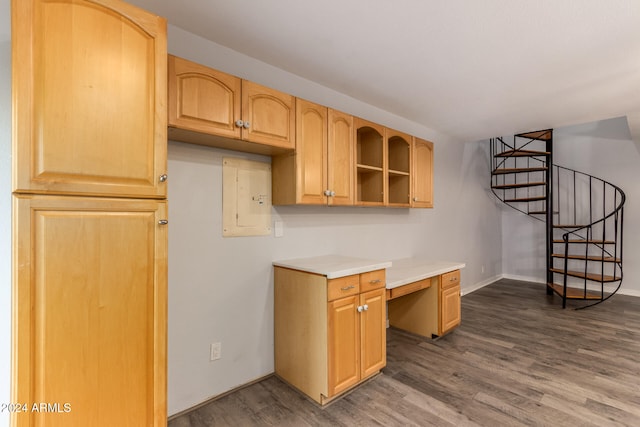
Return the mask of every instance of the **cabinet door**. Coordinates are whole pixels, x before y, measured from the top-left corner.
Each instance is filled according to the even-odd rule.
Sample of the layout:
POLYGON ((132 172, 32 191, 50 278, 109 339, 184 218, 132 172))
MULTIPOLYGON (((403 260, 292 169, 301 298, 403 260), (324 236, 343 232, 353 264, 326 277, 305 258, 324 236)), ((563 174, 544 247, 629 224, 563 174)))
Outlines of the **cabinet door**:
POLYGON ((329 199, 329 205, 354 205, 354 170, 355 166, 354 157, 354 129, 352 116, 329 108, 328 115, 327 188, 332 191, 332 195, 329 199))
POLYGON ((359 296, 355 295, 328 302, 328 346, 329 398, 355 384, 359 381, 360 377, 359 365, 360 361, 360 315, 358 311, 359 296))
POLYGON ((297 191, 297 202, 305 204, 326 204, 327 197, 324 193, 327 188, 327 177, 326 173, 327 167, 327 108, 301 99, 296 99, 296 159, 297 165, 296 169, 297 191))
POLYGON ((421 208, 433 208, 433 143, 431 142, 414 138, 413 159, 414 157, 413 182, 412 207, 421 208))
POLYGON ((360 372, 363 379, 377 372, 386 365, 386 309, 385 288, 367 292, 360 295, 360 304, 364 309, 361 314, 361 361, 360 372))
POLYGON ((71 405, 69 413, 21 413, 15 415, 16 425, 79 426, 157 426, 166 425, 166 301, 167 235, 166 225, 159 225, 158 221, 166 216, 166 203, 154 201, 43 196, 15 196, 14 230, 18 237, 14 244, 14 297, 13 396, 16 402, 47 402, 71 405))
POLYGON ((442 290, 440 296, 440 336, 459 325, 461 320, 461 310, 460 287, 461 286, 457 285, 442 290))
POLYGON ((242 127, 236 126, 236 122, 241 116, 241 79, 236 77, 178 57, 169 56, 169 126, 210 134, 240 139, 242 127))
POLYGON ((14 124, 13 155, 15 160, 14 175, 14 191, 35 193, 105 195, 144 197, 165 197, 167 184, 159 181, 159 176, 166 173, 167 117, 166 108, 166 20, 117 0, 16 0, 12 2, 13 22, 13 94, 14 124))
POLYGON ((242 138, 248 141, 289 149, 295 148, 295 98, 291 95, 244 80, 242 80, 242 119, 245 123, 242 132, 242 138))

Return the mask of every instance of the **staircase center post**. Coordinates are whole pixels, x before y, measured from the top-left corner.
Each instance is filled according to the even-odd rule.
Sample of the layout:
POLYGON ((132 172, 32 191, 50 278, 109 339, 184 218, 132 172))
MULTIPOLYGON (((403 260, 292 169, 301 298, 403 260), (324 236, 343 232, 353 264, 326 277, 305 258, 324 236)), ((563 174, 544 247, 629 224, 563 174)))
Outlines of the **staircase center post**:
POLYGON ((553 261, 552 257, 553 249, 553 223, 554 225, 553 216, 554 209, 553 202, 553 131, 551 128, 549 137, 546 141, 547 162, 546 177, 546 203, 546 255, 547 287, 546 285, 547 295, 552 295, 553 291, 550 285, 553 284, 553 274, 552 269, 553 261))

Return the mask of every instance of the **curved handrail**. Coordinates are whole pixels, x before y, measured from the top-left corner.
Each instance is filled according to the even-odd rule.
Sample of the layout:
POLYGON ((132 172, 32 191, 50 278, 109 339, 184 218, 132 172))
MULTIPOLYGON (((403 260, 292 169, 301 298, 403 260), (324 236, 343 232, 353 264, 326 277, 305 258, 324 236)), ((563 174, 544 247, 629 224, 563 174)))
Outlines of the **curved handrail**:
MULTIPOLYGON (((626 195, 621 188, 601 178, 558 165, 553 165, 558 171, 558 177, 561 169, 572 174, 578 174, 588 179, 590 195, 589 204, 590 217, 593 211, 592 196, 593 192, 591 182, 594 180, 602 184, 603 208, 603 216, 591 221, 587 224, 577 228, 573 228, 562 235, 564 246, 563 287, 566 296, 567 287, 569 249, 569 237, 574 236, 584 240, 586 245, 593 245, 600 250, 603 258, 605 254, 613 258, 613 263, 619 267, 613 269, 613 280, 618 282, 616 288, 605 297, 603 286, 605 272, 604 261, 601 265, 600 271, 601 297, 593 303, 579 308, 586 308, 604 302, 616 293, 621 287, 623 278, 622 257, 622 248, 623 236, 622 232, 624 205, 626 201, 626 195), (602 243, 588 242, 593 236, 593 229, 602 223, 602 243), (608 213, 605 208, 606 194, 613 193, 613 206, 608 213), (612 231, 607 234, 606 221, 613 219, 612 231), (607 247, 610 234, 614 234, 610 244, 614 245, 613 254, 607 247)), ((586 284, 587 278, 587 265, 585 261, 585 295, 587 290, 586 284)), ((575 191, 575 177, 573 191, 575 191)), ((589 252, 587 247, 584 252, 589 252)))
MULTIPOLYGON (((552 166, 556 168, 583 175, 590 178, 600 181, 602 183, 611 187, 619 194, 621 199, 619 203, 614 210, 604 217, 598 220, 577 229, 573 230, 574 232, 579 230, 604 221, 612 216, 622 208, 626 200, 626 195, 623 190, 614 184, 592 175, 572 169, 558 165, 554 164, 552 166)), ((566 234, 572 234, 570 232, 566 234)))

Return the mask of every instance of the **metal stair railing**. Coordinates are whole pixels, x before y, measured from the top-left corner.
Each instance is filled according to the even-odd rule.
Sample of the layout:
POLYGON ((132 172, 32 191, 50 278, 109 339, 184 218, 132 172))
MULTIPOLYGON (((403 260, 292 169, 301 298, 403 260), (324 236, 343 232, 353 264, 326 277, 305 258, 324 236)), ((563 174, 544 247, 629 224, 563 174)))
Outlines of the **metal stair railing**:
POLYGON ((583 221, 584 225, 565 230, 562 236, 564 250, 563 277, 563 307, 566 306, 569 264, 571 239, 584 242, 583 271, 583 297, 587 298, 589 281, 599 281, 586 278, 589 273, 598 274, 600 278, 599 301, 579 308, 585 308, 601 303, 615 294, 621 288, 623 276, 622 264, 623 258, 623 233, 625 194, 619 187, 598 177, 557 165, 553 165, 557 199, 553 202, 559 206, 559 225, 568 216, 574 226, 583 221), (605 264, 611 264, 611 282, 618 282, 617 287, 605 297, 604 285, 605 281, 605 264), (589 268, 589 261, 599 262, 599 271, 589 268), (579 201, 577 195, 588 193, 588 198, 579 201), (562 196, 563 192, 567 197, 568 201, 563 201, 562 196), (561 192, 561 187, 567 191, 561 192), (600 209, 602 214, 596 214, 600 209), (581 187, 581 193, 577 187, 581 187))
POLYGON ((536 140, 541 142, 541 138, 532 138, 521 146, 517 144, 516 137, 529 138, 515 134, 513 145, 507 144, 502 137, 490 138, 491 168, 491 189, 495 196, 510 207, 541 221, 547 222, 547 256, 548 292, 552 293, 553 275, 562 272, 562 289, 563 309, 566 305, 569 277, 574 285, 576 276, 582 276, 582 299, 594 299, 589 293, 589 282, 600 282, 599 297, 595 303, 580 307, 585 308, 601 303, 611 297, 620 289, 622 282, 622 252, 625 193, 618 187, 600 178, 552 163, 551 142, 552 130, 548 130, 550 139, 546 145, 549 156, 518 156, 516 151, 535 151, 525 149, 536 140), (531 209, 525 211, 514 203, 523 187, 508 187, 514 184, 530 183, 525 187, 529 195, 532 187, 545 185, 545 213, 544 218, 532 214, 531 209), (536 172, 524 172, 526 179, 518 182, 518 174, 500 173, 511 162, 517 170, 519 158, 526 158, 526 168, 538 168, 536 172), (562 254, 554 254, 554 229, 564 230, 562 237, 563 249, 562 254), (605 282, 618 282, 617 287, 605 296, 605 282), (532 174, 541 174, 541 168, 546 168, 542 181, 531 181, 532 174), (553 268, 553 257, 563 258, 562 269, 553 268), (582 254, 570 249, 578 242, 585 247, 582 254), (570 269, 570 265, 583 262, 579 271, 570 269), (511 175, 513 181, 507 184, 507 175, 511 175), (510 199, 506 196, 509 190, 514 196, 510 199), (499 156, 508 151, 512 152, 499 156))

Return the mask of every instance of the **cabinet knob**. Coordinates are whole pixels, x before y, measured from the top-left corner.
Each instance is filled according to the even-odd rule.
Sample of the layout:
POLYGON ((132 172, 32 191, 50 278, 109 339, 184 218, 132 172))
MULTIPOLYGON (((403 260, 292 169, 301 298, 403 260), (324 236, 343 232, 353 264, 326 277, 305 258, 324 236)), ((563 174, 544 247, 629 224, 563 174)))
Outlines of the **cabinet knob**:
POLYGON ((168 177, 167 174, 163 174, 159 176, 159 180, 160 182, 164 182, 166 181, 168 177))
POLYGON ((236 127, 242 127, 244 126, 244 122, 241 120, 236 120, 235 123, 236 127))
POLYGON ((324 193, 325 196, 331 196, 331 191, 329 190, 325 190, 324 193))
POLYGON ((335 196, 335 192, 333 191, 331 191, 330 194, 333 198, 335 196))
POLYGON ((366 303, 363 307, 363 310, 366 311, 367 311, 369 307, 368 306, 366 303))
POLYGON ((250 127, 250 122, 248 121, 244 121, 243 126, 246 130, 247 129, 250 127))
POLYGON ((364 307, 362 306, 359 306, 358 305, 357 310, 360 314, 364 309, 364 307))
POLYGON ((159 225, 166 225, 168 224, 168 220, 164 219, 160 220, 158 222, 159 225))
POLYGON ((413 200, 414 202, 418 202, 418 198, 416 197, 414 197, 413 200))

